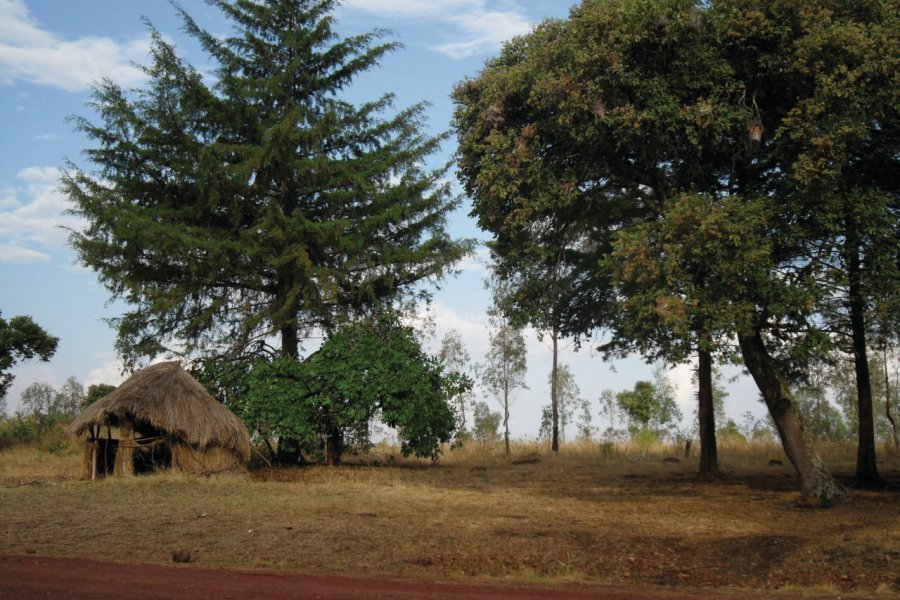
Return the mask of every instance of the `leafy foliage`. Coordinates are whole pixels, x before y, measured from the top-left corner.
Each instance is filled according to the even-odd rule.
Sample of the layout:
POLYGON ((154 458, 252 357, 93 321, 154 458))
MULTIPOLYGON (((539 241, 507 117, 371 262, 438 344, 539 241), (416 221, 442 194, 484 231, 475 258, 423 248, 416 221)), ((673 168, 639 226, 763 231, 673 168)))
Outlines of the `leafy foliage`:
POLYGON ((448 378, 437 363, 423 352, 411 329, 400 325, 390 316, 351 324, 330 335, 319 350, 303 361, 283 358, 255 364, 248 377, 246 389, 238 404, 239 413, 248 425, 264 435, 273 435, 298 440, 306 449, 326 447, 330 442, 339 454, 343 449, 368 441, 368 425, 376 416, 387 425, 397 429, 403 454, 436 458, 440 452, 440 444, 449 441, 455 426, 455 416, 448 403, 452 394, 458 392, 458 381, 448 378))
POLYGON ((115 391, 116 387, 109 384, 102 383, 98 384, 93 384, 88 387, 80 406, 80 408, 85 408, 90 405, 115 391))
POLYGON ((619 406, 628 416, 632 433, 642 430, 662 431, 678 422, 681 415, 673 396, 652 383, 648 381, 637 381, 632 390, 626 390, 619 392, 616 396, 616 400, 619 406))
POLYGON ((502 417, 500 413, 492 412, 487 403, 480 401, 474 405, 473 420, 473 427, 472 432, 474 439, 478 441, 484 445, 498 439, 499 435, 498 431, 500 426, 502 417))
MULTIPOLYGON (((562 329, 579 336, 606 327, 614 334, 607 351, 633 352, 676 363, 696 353, 700 365, 701 439, 708 465, 715 467, 710 375, 712 359, 733 354, 733 338, 738 337, 742 356, 765 397, 807 490, 838 491, 820 461, 807 449, 785 380, 798 376, 833 343, 821 311, 831 304, 841 307, 843 332, 853 336, 854 355, 864 368, 867 320, 885 335, 896 336, 896 316, 898 215, 897 89, 900 54, 894 41, 900 32, 896 7, 884 2, 744 0, 698 3, 688 0, 584 0, 566 20, 546 22, 529 35, 513 42, 475 78, 457 85, 455 124, 460 143, 460 177, 474 201, 473 215, 492 236, 500 274, 513 282, 516 301, 549 273, 526 259, 531 244, 542 248, 546 257, 562 257, 570 287, 558 312, 562 329), (566 252, 550 251, 561 238, 566 252), (881 291, 868 285, 886 277, 881 291)), ((859 397, 866 395, 867 369, 858 370, 859 397)), ((535 302, 511 306, 530 320, 535 302)))
POLYGON ((54 410, 63 414, 76 415, 85 402, 85 391, 83 386, 74 376, 70 376, 56 392, 54 402, 54 410))
POLYGON ((9 371, 15 364, 21 361, 37 357, 44 361, 48 361, 56 351, 58 338, 50 335, 33 321, 30 316, 15 316, 8 321, 2 318, 2 312, 0 312, 0 400, 5 400, 7 392, 15 377, 9 371))
POLYGON ((58 420, 59 418, 70 419, 75 416, 84 404, 85 394, 83 386, 73 377, 69 377, 58 390, 48 383, 40 382, 35 382, 30 385, 22 392, 21 400, 24 416, 32 417, 42 423, 58 420))
POLYGON ((510 453, 508 425, 511 405, 517 389, 526 387, 524 378, 527 371, 527 351, 521 330, 508 323, 500 321, 490 335, 490 344, 481 373, 482 381, 486 388, 499 402, 503 408, 504 441, 507 457, 510 453))
POLYGON ((474 382, 469 374, 470 362, 471 358, 459 332, 454 329, 447 332, 442 340, 437 359, 451 380, 451 385, 455 386, 459 391, 450 397, 457 417, 457 436, 464 435, 466 431, 466 412, 467 406, 472 400, 472 390, 474 382))
POLYGON ((622 296, 617 315, 613 318, 615 337, 609 346, 641 351, 646 356, 676 362, 684 361, 693 354, 698 343, 697 332, 705 332, 706 350, 712 351, 724 348, 729 354, 730 340, 722 335, 709 335, 750 327, 755 313, 754 291, 770 264, 770 246, 764 235, 767 230, 766 210, 760 203, 731 198, 721 200, 706 196, 690 194, 673 199, 660 217, 624 230, 617 236, 613 251, 606 260, 606 265, 622 296))
POLYGON ((578 414, 578 419, 576 423, 578 435, 578 439, 585 440, 591 440, 598 429, 592 425, 593 420, 592 407, 590 400, 586 398, 580 400, 578 404, 579 411, 578 414))
POLYGON ((604 389, 601 393, 599 400, 601 408, 600 414, 604 416, 607 422, 607 427, 603 430, 602 437, 608 444, 624 437, 625 432, 617 427, 617 420, 626 418, 618 403, 616 396, 616 392, 610 389, 604 389))
MULTIPOLYGON (((566 440, 566 428, 573 418, 576 408, 582 407, 583 402, 580 396, 580 390, 568 365, 558 365, 556 388, 558 408, 559 435, 562 442, 566 440)), ((552 406, 544 406, 542 410, 542 419, 540 427, 539 437, 550 437, 552 430, 552 406)), ((552 372, 548 377, 548 382, 552 384, 552 372)))
POLYGON ((21 401, 23 413, 27 416, 32 416, 38 419, 46 419, 56 411, 53 410, 56 392, 51 384, 43 382, 34 382, 27 387, 21 394, 21 401))

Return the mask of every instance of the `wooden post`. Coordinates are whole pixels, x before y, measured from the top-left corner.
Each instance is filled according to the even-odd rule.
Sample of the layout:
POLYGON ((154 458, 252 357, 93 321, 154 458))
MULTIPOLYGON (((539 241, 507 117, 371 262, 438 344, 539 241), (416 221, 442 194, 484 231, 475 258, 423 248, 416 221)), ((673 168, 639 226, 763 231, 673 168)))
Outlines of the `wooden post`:
POLYGON ((81 478, 93 481, 97 478, 97 431, 92 424, 88 429, 90 435, 84 443, 84 450, 81 455, 81 478))
POLYGON ((132 423, 127 422, 123 422, 119 424, 120 439, 117 452, 116 471, 117 475, 126 477, 134 475, 134 468, 133 455, 135 443, 133 437, 134 432, 132 423))
POLYGON ((91 465, 93 458, 93 452, 91 440, 85 440, 82 455, 82 473, 81 478, 86 480, 91 478, 92 472, 91 465))

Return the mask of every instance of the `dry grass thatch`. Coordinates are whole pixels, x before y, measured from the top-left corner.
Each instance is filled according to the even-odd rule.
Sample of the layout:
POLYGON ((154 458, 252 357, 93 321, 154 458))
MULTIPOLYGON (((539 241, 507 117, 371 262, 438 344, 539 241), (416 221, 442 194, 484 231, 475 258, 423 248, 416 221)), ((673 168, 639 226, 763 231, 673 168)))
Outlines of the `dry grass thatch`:
POLYGON ((136 373, 113 392, 90 406, 72 423, 71 430, 78 435, 84 434, 91 426, 117 425, 124 422, 149 425, 159 431, 201 450, 217 446, 230 450, 248 461, 250 453, 249 435, 245 426, 237 416, 214 399, 205 388, 175 362, 167 362, 150 366, 136 373))

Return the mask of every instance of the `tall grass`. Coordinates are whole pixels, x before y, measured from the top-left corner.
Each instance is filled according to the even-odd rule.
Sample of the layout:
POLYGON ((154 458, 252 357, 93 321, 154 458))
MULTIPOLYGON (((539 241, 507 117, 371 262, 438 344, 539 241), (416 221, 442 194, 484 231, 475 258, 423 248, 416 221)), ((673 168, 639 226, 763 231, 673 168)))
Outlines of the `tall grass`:
MULTIPOLYGON (((381 442, 362 455, 344 457, 347 466, 400 467, 424 468, 434 464, 460 468, 497 466, 553 460, 575 463, 582 461, 588 464, 622 464, 653 463, 675 459, 689 467, 697 464, 699 448, 695 442, 686 457, 683 444, 660 442, 604 442, 593 440, 579 440, 563 443, 558 454, 554 456, 547 441, 517 440, 512 443, 510 457, 505 456, 502 442, 483 444, 473 441, 460 448, 446 445, 437 461, 402 456, 398 447, 381 442)), ((11 423, 7 421, 5 430, 0 426, 0 441, 0 481, 6 482, 31 479, 62 480, 76 480, 80 475, 81 442, 67 434, 63 426, 54 426, 37 440, 18 442, 9 433, 11 423)), ((724 468, 738 471, 764 469, 773 461, 780 461, 788 469, 790 465, 779 442, 771 439, 748 441, 739 440, 721 440, 718 444, 719 461, 724 468)), ((828 466, 838 471, 852 471, 855 464, 856 447, 852 442, 820 442, 814 447, 828 466)), ((888 472, 900 466, 900 458, 888 443, 878 446, 879 464, 888 472)), ((267 465, 261 462, 258 471, 268 471, 267 465)))

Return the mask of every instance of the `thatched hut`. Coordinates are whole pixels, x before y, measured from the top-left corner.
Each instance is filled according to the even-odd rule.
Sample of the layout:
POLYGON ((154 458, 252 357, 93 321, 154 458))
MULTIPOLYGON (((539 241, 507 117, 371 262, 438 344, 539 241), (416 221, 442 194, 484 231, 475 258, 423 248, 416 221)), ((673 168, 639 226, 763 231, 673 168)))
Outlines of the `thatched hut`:
POLYGON ((93 479, 112 474, 123 476, 159 469, 175 469, 193 473, 199 473, 239 468, 249 459, 249 436, 246 428, 240 419, 211 396, 201 384, 174 362, 154 364, 136 373, 113 392, 91 405, 72 423, 71 428, 76 435, 86 435, 83 465, 85 478, 93 479))

